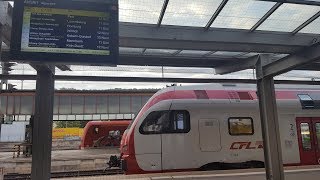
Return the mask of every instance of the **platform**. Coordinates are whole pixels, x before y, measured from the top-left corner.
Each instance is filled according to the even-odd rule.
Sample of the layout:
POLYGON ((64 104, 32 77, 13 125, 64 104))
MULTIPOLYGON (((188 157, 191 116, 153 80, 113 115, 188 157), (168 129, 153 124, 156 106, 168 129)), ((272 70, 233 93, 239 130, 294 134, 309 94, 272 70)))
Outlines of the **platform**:
MULTIPOLYGON (((58 179, 61 180, 89 180, 87 179, 94 180, 121 180, 125 179, 138 180, 173 180, 171 179, 178 180, 192 179, 211 180, 235 180, 233 179, 242 180, 266 180, 265 173, 265 169, 240 169, 238 170, 230 170, 208 171, 197 171, 187 172, 165 173, 150 174, 134 175, 123 175, 101 176, 93 177, 87 178, 89 177, 70 178, 58 179)), ((316 166, 299 166, 285 167, 285 174, 286 180, 297 180, 306 179, 315 180, 320 177, 320 165, 316 166)))
MULTIPOLYGON (((61 150, 75 150, 79 149, 81 142, 80 140, 69 140, 67 141, 63 139, 53 139, 52 142, 52 151, 61 150)), ((12 152, 13 150, 14 145, 20 144, 24 142, 0 142, 0 152, 12 152)))
MULTIPOLYGON (((72 150, 52 151, 52 156, 51 171, 54 172, 79 171, 83 171, 98 170, 105 169, 107 165, 106 164, 109 159, 110 155, 118 155, 119 153, 118 148, 104 148, 102 149, 90 149, 76 150, 72 150)), ((13 158, 13 152, 0 152, 0 168, 3 167, 5 174, 11 173, 30 174, 31 172, 31 158, 20 157, 18 158, 13 158)))

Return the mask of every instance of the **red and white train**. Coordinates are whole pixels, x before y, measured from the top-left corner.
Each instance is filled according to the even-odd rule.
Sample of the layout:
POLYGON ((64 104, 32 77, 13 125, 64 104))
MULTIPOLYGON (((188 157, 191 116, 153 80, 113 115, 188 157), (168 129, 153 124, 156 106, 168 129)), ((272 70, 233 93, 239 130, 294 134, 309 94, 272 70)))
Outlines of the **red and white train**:
MULTIPOLYGON (((220 169, 237 168, 264 167, 263 147, 257 94, 255 89, 227 86, 205 85, 203 86, 175 86, 161 90, 152 96, 129 126, 121 140, 121 161, 123 170, 128 174, 192 170, 203 169, 220 169)), ((281 88, 276 90, 283 159, 285 165, 307 165, 320 163, 320 113, 319 108, 320 90, 314 89, 281 88)))
POLYGON ((111 120, 109 121, 91 121, 87 123, 84 129, 83 134, 81 140, 81 146, 80 144, 81 149, 84 148, 98 147, 115 146, 119 146, 121 137, 129 124, 132 121, 128 120, 111 120), (119 134, 115 133, 119 131, 119 134))

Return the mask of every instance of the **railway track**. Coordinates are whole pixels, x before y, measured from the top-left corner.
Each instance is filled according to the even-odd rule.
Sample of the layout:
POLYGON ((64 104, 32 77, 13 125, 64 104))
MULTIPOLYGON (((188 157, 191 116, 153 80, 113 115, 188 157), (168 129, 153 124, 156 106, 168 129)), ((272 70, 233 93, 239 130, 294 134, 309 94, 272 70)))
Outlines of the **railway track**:
MULTIPOLYGON (((51 173, 51 178, 57 178, 72 177, 76 177, 93 176, 110 175, 123 174, 123 171, 120 169, 106 169, 108 170, 103 170, 85 171, 81 171, 63 172, 55 172, 51 173)), ((31 179, 31 174, 8 174, 4 175, 4 180, 27 180, 31 179)))

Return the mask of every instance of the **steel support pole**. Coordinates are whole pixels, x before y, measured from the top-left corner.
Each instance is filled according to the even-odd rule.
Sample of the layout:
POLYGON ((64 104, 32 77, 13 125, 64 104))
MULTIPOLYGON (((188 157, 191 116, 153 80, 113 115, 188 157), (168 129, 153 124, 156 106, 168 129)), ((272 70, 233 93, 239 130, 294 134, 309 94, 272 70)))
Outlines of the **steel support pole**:
MULTIPOLYGON (((3 74, 3 64, 1 56, 2 54, 2 26, 0 23, 0 44, 1 42, 0 47, 0 61, 2 69, 1 73, 3 74)), ((1 78, 0 83, 1 83, 0 90, 1 92, 3 88, 3 81, 1 78)), ((0 127, 1 129, 1 124, 0 127)))
POLYGON ((32 169, 31 178, 34 180, 49 180, 51 175, 51 157, 52 135, 53 104, 54 98, 54 66, 49 66, 46 68, 37 68, 36 96, 35 97, 35 111, 33 127, 32 144, 32 169))
POLYGON ((284 180, 284 176, 282 156, 281 144, 279 128, 277 108, 275 92, 274 83, 273 77, 263 77, 262 72, 262 61, 266 58, 270 58, 270 56, 260 56, 259 60, 256 67, 257 75, 257 88, 258 92, 260 113, 262 134, 263 139, 265 164, 266 176, 267 180, 284 180))
MULTIPOLYGON (((1 60, 2 50, 2 26, 0 23, 0 44, 1 42, 0 47, 0 62, 2 67, 3 67, 2 58, 1 60)), ((1 137, 1 129, 2 125, 4 122, 4 116, 0 110, 0 139, 1 137)), ((1 86, 0 87, 0 93, 2 93, 3 85, 3 81, 1 78, 0 82, 1 86)), ((0 98, 0 106, 1 106, 3 102, 2 103, 0 98)), ((3 73, 3 70, 0 72, 3 73)))

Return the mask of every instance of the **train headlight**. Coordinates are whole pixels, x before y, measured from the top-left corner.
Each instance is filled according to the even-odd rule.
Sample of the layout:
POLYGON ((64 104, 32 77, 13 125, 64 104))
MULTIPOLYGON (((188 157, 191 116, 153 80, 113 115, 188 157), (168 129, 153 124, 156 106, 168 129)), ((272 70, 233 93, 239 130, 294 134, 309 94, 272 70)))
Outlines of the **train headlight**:
POLYGON ((124 152, 128 150, 128 145, 124 145, 122 148, 122 149, 124 152))

